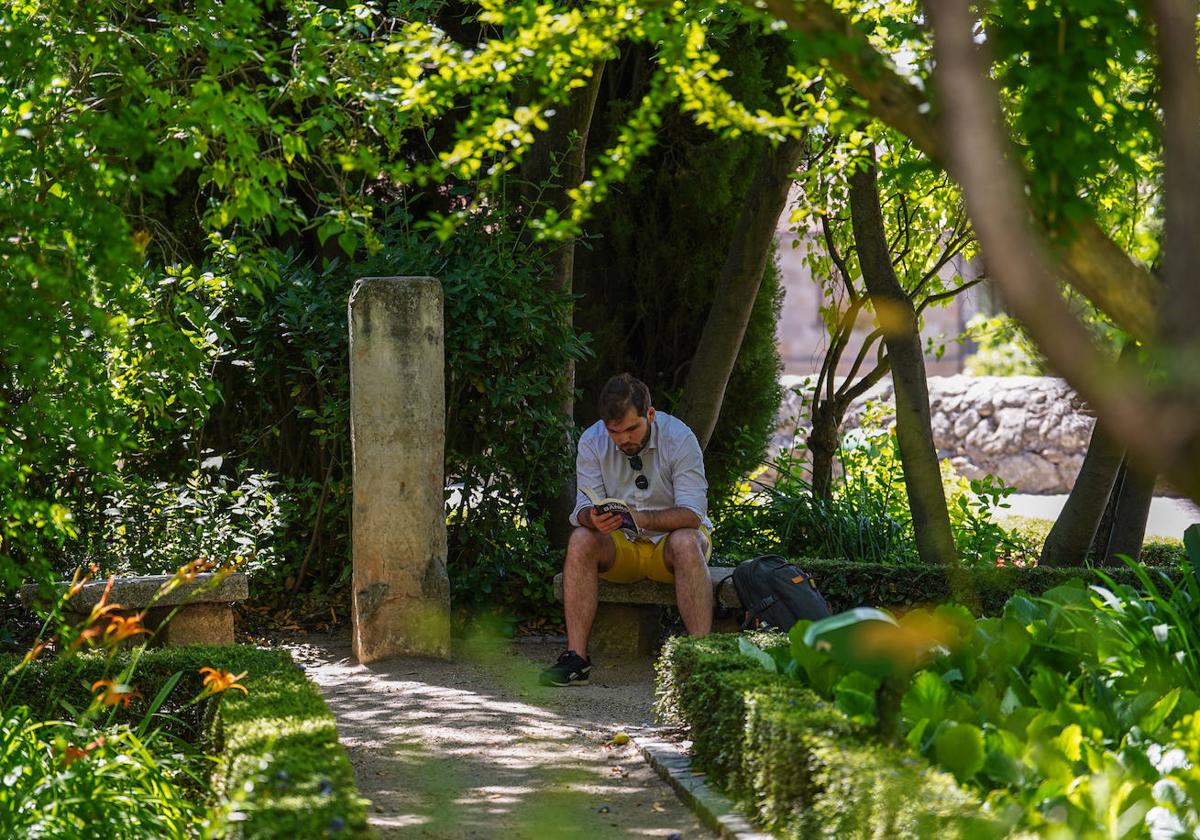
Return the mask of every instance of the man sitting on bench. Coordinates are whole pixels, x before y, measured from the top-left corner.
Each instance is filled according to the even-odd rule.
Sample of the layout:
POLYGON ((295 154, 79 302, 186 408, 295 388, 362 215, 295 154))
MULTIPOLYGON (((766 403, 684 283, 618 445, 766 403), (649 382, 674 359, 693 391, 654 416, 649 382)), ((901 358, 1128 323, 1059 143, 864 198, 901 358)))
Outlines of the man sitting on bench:
POLYGON ((653 409, 647 386, 627 373, 611 378, 601 391, 599 405, 601 419, 584 431, 579 442, 577 458, 577 500, 570 522, 576 526, 569 540, 563 572, 563 595, 568 648, 541 676, 542 684, 560 686, 587 684, 592 664, 587 655, 588 638, 597 609, 598 577, 617 583, 631 583, 647 578, 675 585, 677 606, 688 632, 694 636, 705 636, 712 629, 713 595, 706 561, 711 552, 711 523, 707 516, 707 490, 702 451, 694 434, 681 420, 653 409), (640 530, 633 539, 622 527, 621 513, 599 514, 585 490, 589 489, 597 496, 626 501, 640 530))

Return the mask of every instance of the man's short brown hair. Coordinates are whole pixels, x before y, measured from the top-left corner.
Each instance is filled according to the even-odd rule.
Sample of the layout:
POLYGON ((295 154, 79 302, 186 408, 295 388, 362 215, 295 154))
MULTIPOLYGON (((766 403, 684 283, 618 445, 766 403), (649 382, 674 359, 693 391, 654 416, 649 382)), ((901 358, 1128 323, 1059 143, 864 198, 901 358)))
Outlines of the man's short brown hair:
POLYGON ((624 419, 630 407, 634 408, 638 417, 645 417, 651 405, 649 389, 645 384, 628 373, 622 373, 609 379, 600 392, 599 403, 599 411, 602 421, 609 422, 624 419))

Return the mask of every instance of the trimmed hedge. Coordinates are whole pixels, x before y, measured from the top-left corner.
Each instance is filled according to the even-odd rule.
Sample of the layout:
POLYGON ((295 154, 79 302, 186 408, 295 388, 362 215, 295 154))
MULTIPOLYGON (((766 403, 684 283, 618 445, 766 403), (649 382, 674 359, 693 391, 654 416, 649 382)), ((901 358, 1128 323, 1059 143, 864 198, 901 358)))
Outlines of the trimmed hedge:
MULTIPOLYGON (((211 793, 244 838, 375 837, 366 822, 366 802, 358 794, 349 760, 338 740, 333 717, 317 689, 286 652, 245 647, 191 646, 144 650, 131 682, 145 696, 126 711, 116 708, 116 721, 138 722, 149 701, 173 674, 183 675, 161 710, 174 717, 160 719, 163 725, 217 758, 209 780, 211 793), (229 690, 205 702, 180 709, 203 688, 199 668, 208 666, 248 676, 242 681, 250 693, 229 690)), ((132 654, 124 651, 110 663, 97 654, 32 663, 21 675, 20 702, 45 719, 60 716, 63 701, 76 708, 86 707, 91 700, 90 685, 96 680, 120 672, 132 654)), ((0 667, 11 668, 11 659, 0 667)))
MULTIPOLYGON (((956 600, 977 615, 998 615, 1009 598, 1019 590, 1036 595, 1076 578, 1083 580, 1086 585, 1103 585, 1094 568, 1006 567, 949 570, 943 567, 922 565, 894 566, 853 561, 802 558, 793 562, 809 574, 835 614, 861 605, 891 609, 956 600)), ((1141 590, 1136 577, 1126 566, 1100 569, 1117 582, 1141 590)))
MULTIPOLYGON (((896 837, 986 838, 1002 836, 1007 829, 984 813, 979 799, 959 787, 951 776, 932 768, 919 756, 881 743, 856 727, 841 712, 792 680, 768 672, 752 659, 738 652, 737 635, 714 635, 699 639, 681 637, 668 640, 657 666, 657 711, 664 722, 688 726, 692 737, 694 763, 768 829, 787 838, 873 838, 896 837)), ((751 641, 765 649, 789 643, 783 635, 753 634, 751 641)))

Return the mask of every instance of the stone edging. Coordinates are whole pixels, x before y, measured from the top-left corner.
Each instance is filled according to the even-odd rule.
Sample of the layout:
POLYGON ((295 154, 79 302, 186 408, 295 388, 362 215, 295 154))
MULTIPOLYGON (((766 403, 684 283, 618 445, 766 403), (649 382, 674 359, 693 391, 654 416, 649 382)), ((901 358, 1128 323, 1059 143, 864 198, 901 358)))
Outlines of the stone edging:
POLYGON ((744 817, 737 813, 731 801, 725 795, 707 786, 703 775, 692 771, 689 754, 682 745, 665 740, 657 729, 646 727, 628 731, 631 740, 657 774, 673 788, 680 801, 693 811, 701 822, 713 830, 724 840, 773 840, 773 835, 755 830, 744 817))

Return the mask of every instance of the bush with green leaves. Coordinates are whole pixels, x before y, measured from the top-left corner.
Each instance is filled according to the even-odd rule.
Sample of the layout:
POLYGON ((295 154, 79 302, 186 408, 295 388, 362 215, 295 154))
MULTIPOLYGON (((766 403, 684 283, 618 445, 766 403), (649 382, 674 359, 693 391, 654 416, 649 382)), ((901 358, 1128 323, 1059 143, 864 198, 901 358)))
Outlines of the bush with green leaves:
POLYGON ((184 6, 101 3, 64 6, 34 2, 6 4, 0 12, 0 116, 0 219, 6 232, 0 242, 0 579, 7 585, 49 572, 47 554, 75 535, 71 507, 81 493, 103 494, 126 452, 150 449, 199 461, 193 429, 219 395, 209 370, 228 338, 221 316, 236 293, 261 298, 275 275, 269 254, 288 241, 333 237, 348 249, 367 238, 370 211, 360 175, 398 154, 400 139, 369 96, 387 53, 364 49, 378 20, 372 16, 296 0, 274 4, 204 1, 184 6))
POLYGON ((679 637, 667 641, 656 667, 657 713, 667 723, 687 726, 692 742, 693 761, 774 835, 789 838, 836 838, 933 837, 979 840, 1001 836, 1004 827, 988 814, 975 796, 959 787, 951 776, 878 740, 831 704, 799 684, 763 667, 788 641, 782 634, 754 633, 746 636, 714 635, 699 639, 679 637))
POLYGON ((170 574, 184 564, 198 559, 237 564, 241 570, 260 577, 276 568, 282 522, 274 484, 268 476, 245 472, 234 481, 221 471, 221 458, 213 455, 179 485, 164 481, 148 481, 135 476, 118 474, 119 486, 94 500, 74 518, 81 537, 66 544, 70 563, 94 563, 101 574, 170 574))
MULTIPOLYGON (((807 480, 803 452, 784 452, 771 466, 776 475, 774 483, 755 490, 747 483, 740 494, 715 507, 718 552, 731 560, 773 551, 792 557, 840 558, 889 565, 917 565, 919 561, 895 431, 886 425, 889 415, 887 407, 869 402, 859 426, 847 432, 840 442, 838 460, 842 469, 829 499, 818 497, 807 480)), ((1038 546, 1018 532, 1010 531, 992 519, 992 512, 1009 507, 1005 499, 1016 491, 994 476, 969 481, 956 472, 948 460, 942 460, 941 471, 956 547, 963 566, 978 567, 1036 562, 1038 546)))
POLYGON ((370 276, 434 276, 442 282, 445 316, 446 388, 446 479, 458 488, 447 508, 450 577, 456 606, 495 608, 526 616, 552 602, 549 585, 558 563, 545 538, 545 524, 528 504, 539 490, 557 485, 573 466, 573 437, 568 420, 555 412, 555 388, 569 361, 585 357, 586 342, 569 328, 570 297, 544 288, 547 266, 542 252, 499 207, 479 213, 443 242, 400 204, 378 222, 379 250, 374 256, 346 263, 333 261, 320 268, 291 258, 280 263, 278 292, 261 301, 240 299, 227 326, 238 346, 214 368, 225 398, 201 429, 206 446, 228 454, 225 465, 273 475, 274 543, 259 565, 258 577, 296 585, 303 572, 310 584, 327 589, 343 583, 350 564, 350 494, 348 337, 345 306, 355 279, 370 276))
POLYGON ((1005 821, 1045 836, 1175 836, 1200 830, 1200 816, 1188 792, 1200 790, 1200 631, 1200 525, 1185 534, 1190 563, 1176 579, 1129 564, 1139 588, 1114 583, 1086 588, 1078 580, 1036 596, 1014 595, 1000 615, 976 619, 959 606, 907 612, 899 620, 880 610, 862 608, 791 628, 790 645, 752 653, 765 669, 794 678, 828 700, 854 722, 906 745, 980 794, 1005 821))
POLYGON ((0 709, 0 739, 6 746, 0 761, 0 831, 7 837, 83 838, 92 836, 183 838, 195 837, 206 812, 197 795, 203 787, 203 769, 193 748, 158 731, 144 732, 128 725, 96 725, 68 720, 35 718, 24 705, 0 709))

